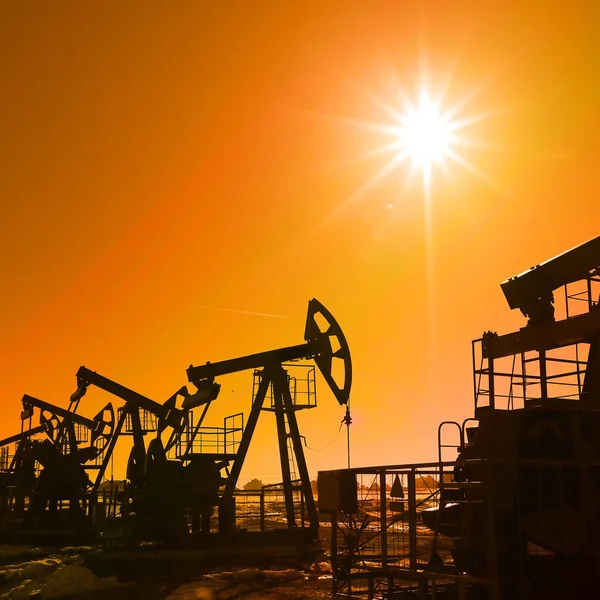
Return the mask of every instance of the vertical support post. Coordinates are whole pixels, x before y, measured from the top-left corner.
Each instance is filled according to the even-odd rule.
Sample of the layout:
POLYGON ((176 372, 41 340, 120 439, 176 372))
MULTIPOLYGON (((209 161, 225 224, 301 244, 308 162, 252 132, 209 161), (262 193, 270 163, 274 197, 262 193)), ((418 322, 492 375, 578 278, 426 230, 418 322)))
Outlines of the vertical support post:
POLYGON ((337 511, 333 511, 330 513, 331 523, 330 552, 330 562, 332 571, 333 595, 335 597, 338 591, 339 586, 338 573, 338 554, 337 533, 337 511))
POLYGON ((547 389, 547 380, 546 357, 546 352, 543 350, 539 350, 539 360, 540 382, 540 389, 542 402, 543 401, 547 400, 548 396, 547 389))
POLYGON ((381 538, 381 555, 382 569, 387 567, 388 552, 387 543, 387 520, 386 483, 386 472, 382 469, 379 475, 380 501, 380 516, 381 538))
POLYGON ((319 526, 318 515, 310 481, 307 465, 305 458, 291 395, 287 383, 287 378, 285 370, 281 368, 276 387, 279 389, 287 417, 288 421, 289 432, 300 477, 302 493, 306 507, 307 514, 309 525, 316 539, 318 538, 318 530, 319 526))
MULTIPOLYGON (((228 450, 227 437, 228 429, 227 424, 228 426, 228 421, 227 417, 225 417, 223 423, 224 423, 223 432, 223 448, 222 450, 224 454, 228 454, 228 450)), ((217 452, 219 447, 218 444, 218 435, 217 438, 217 452)))
POLYGON ((491 409, 495 409, 495 383, 494 362, 494 358, 488 358, 488 370, 489 386, 488 384, 489 392, 489 405, 491 409))
POLYGON ((577 385, 579 397, 580 401, 582 398, 582 390, 581 373, 579 356, 579 343, 575 343, 575 359, 576 367, 577 385))
MULTIPOLYGON (((478 395, 477 377, 476 370, 476 365, 475 352, 476 344, 478 340, 472 340, 472 364, 473 382, 474 404, 474 414, 476 414, 478 395)), ((481 375, 478 376, 481 377, 481 375)))
POLYGON ((261 489, 260 500, 260 529, 261 531, 265 531, 265 496, 264 489, 261 489))
POLYGON ((583 546, 586 551, 589 547, 589 525, 590 516, 593 512, 593 483, 591 478, 592 470, 590 467, 590 451, 582 436, 581 428, 581 415, 575 413, 568 416, 571 439, 574 440, 575 458, 578 472, 580 504, 580 510, 583 515, 584 527, 584 542, 583 546))
POLYGON ((332 570, 334 577, 337 572, 337 511, 331 512, 331 539, 330 543, 331 551, 331 562, 332 570))
POLYGON ((296 527, 291 476, 290 469, 290 459, 287 442, 288 438, 288 433, 286 429, 285 416, 282 394, 280 387, 280 375, 278 372, 273 381, 273 393, 274 407, 276 420, 282 477, 283 489, 285 504, 287 527, 290 528, 296 527))
POLYGON ((408 479, 408 500, 409 522, 409 569, 414 572, 417 568, 417 524, 416 501, 416 473, 415 468, 411 468, 407 475, 408 479))
MULTIPOLYGON (((431 591, 430 600, 437 600, 437 581, 434 577, 431 581, 431 591)), ((426 582, 422 582, 426 584, 423 586, 425 589, 425 594, 424 598, 427 599, 428 597, 428 593, 427 595, 428 590, 427 587, 426 582)))
POLYGON ((527 392, 527 371, 525 353, 521 351, 521 359, 522 381, 522 388, 523 408, 526 404, 527 392))
POLYGON ((498 564, 498 544, 496 526, 496 520, 493 461, 490 459, 484 459, 484 471, 485 475, 484 486, 484 535, 486 555, 486 575, 488 587, 488 596, 489 600, 500 600, 500 588, 498 564))

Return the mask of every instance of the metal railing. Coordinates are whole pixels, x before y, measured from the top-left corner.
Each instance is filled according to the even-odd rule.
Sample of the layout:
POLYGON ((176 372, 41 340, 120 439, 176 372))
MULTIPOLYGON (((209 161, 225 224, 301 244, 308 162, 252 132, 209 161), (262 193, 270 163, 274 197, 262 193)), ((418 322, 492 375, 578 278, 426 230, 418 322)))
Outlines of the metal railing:
MULTIPOLYGON (((348 507, 355 501, 355 508, 329 512, 331 529, 329 542, 336 597, 377 598, 405 597, 434 598, 443 592, 443 598, 513 599, 550 598, 558 586, 573 585, 573 577, 584 577, 582 569, 594 574, 600 543, 594 533, 600 526, 600 517, 595 509, 600 498, 600 463, 581 464, 574 461, 544 460, 504 460, 475 459, 454 463, 381 466, 322 473, 350 475, 355 478, 356 491, 345 490, 348 507)), ((319 506, 327 505, 327 499, 320 497, 319 506)))
MULTIPOLYGON (((236 509, 236 528, 251 531, 265 531, 289 528, 286 520, 285 499, 282 483, 266 485, 256 490, 236 490, 234 494, 236 509)), ((292 495, 294 502, 295 527, 305 527, 308 522, 306 507, 300 481, 292 481, 292 495)))
POLYGON ((230 457, 236 455, 243 435, 244 427, 244 413, 238 413, 225 417, 223 421, 223 427, 204 426, 198 427, 192 410, 189 412, 187 424, 169 455, 172 458, 182 458, 196 454, 210 454, 230 457))
MULTIPOLYGON (((562 344, 557 348, 549 347, 544 350, 529 350, 494 358, 490 357, 484 358, 484 347, 487 339, 493 338, 495 334, 488 333, 481 338, 472 341, 473 378, 475 409, 486 407, 509 410, 529 406, 536 406, 548 400, 582 400, 583 386, 587 365, 589 349, 589 340, 580 339, 569 344, 562 344)), ((555 314, 565 322, 572 323, 586 313, 598 309, 598 297, 600 293, 600 276, 594 275, 586 279, 564 286, 562 294, 557 294, 555 298, 555 314)))
MULTIPOLYGON (((140 428, 142 433, 152 433, 157 431, 157 419, 156 415, 149 411, 144 409, 138 409, 139 414, 140 428)), ((131 414, 127 411, 124 427, 120 435, 133 435, 134 431, 134 426, 131 414)), ((118 415, 117 422, 124 411, 124 407, 119 407, 117 413, 118 415)))
MULTIPOLYGON (((316 368, 312 365, 297 363, 289 363, 282 365, 288 374, 287 378, 293 405, 297 410, 313 408, 317 406, 316 383, 316 368)), ((265 396, 265 401, 263 410, 274 410, 275 404, 272 383, 268 389, 265 396)), ((262 370, 255 370, 253 378, 253 389, 252 393, 253 403, 263 374, 262 370)))

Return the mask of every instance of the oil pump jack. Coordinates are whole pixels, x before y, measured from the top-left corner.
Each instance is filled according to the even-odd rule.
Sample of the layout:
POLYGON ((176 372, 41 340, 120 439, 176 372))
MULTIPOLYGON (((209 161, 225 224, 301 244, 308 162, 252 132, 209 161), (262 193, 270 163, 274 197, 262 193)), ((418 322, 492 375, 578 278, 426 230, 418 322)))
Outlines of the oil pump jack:
POLYGON ((40 425, 4 440, 0 444, 20 443, 7 476, 20 473, 19 499, 29 498, 29 510, 43 516, 60 498, 70 500, 74 510, 82 507, 84 497, 93 497, 103 480, 119 439, 131 435, 132 445, 127 465, 127 488, 120 513, 131 518, 134 538, 181 541, 190 532, 209 534, 212 510, 218 508, 220 533, 233 533, 236 529, 234 491, 261 411, 274 412, 277 427, 287 528, 296 528, 290 461, 296 462, 311 535, 317 538, 318 518, 296 416, 297 411, 308 407, 297 401, 291 391, 287 367, 299 360, 313 360, 340 405, 346 405, 346 423, 350 421, 348 405, 352 375, 352 369, 348 344, 339 325, 328 310, 316 300, 309 301, 303 344, 189 368, 186 374, 196 390, 191 394, 184 385, 162 404, 83 366, 77 371, 77 391, 72 395, 70 409, 63 409, 29 396, 24 397, 23 419, 31 418, 33 408, 40 409, 40 425), (217 452, 196 447, 195 438, 203 435, 203 424, 209 408, 221 391, 216 377, 252 369, 257 385, 245 430, 241 413, 225 419, 242 418, 242 425, 234 428, 241 436, 232 450, 226 442, 217 452), (90 385, 103 390, 124 401, 116 416, 110 402, 92 421, 74 413, 90 385), (90 446, 84 448, 78 442, 76 426, 90 432, 90 446), (48 441, 31 443, 29 439, 38 434, 46 434, 48 441), (32 467, 36 460, 43 468, 36 477, 32 467), (194 419, 193 409, 201 409, 199 418, 194 419), (95 470, 93 482, 85 473, 95 470))
MULTIPOLYGON (((121 515, 135 515, 133 533, 136 537, 173 539, 187 531, 180 505, 186 501, 176 480, 167 478, 167 486, 160 458, 177 443, 194 407, 209 403, 218 394, 219 386, 215 384, 202 389, 191 395, 184 386, 162 404, 148 398, 85 367, 77 371, 77 389, 71 396, 68 410, 28 395, 24 395, 21 432, 0 441, 0 526, 22 536, 22 525, 43 521, 58 526, 45 529, 50 536, 62 535, 55 516, 65 514, 56 507, 68 502, 70 518, 66 522, 82 530, 82 523, 91 524, 90 506, 97 501, 97 493, 112 459, 115 448, 121 436, 132 436, 133 442, 127 466, 128 487, 122 499, 121 515), (111 393, 126 403, 117 410, 118 419, 110 402, 92 420, 75 413, 90 385, 111 393), (171 432, 165 447, 161 438, 165 430, 171 432), (146 448, 145 435, 156 433, 146 448), (178 397, 183 397, 182 407, 176 407, 178 397), (13 443, 16 449, 9 453, 13 443)), ((184 474, 193 483, 187 487, 194 491, 193 476, 199 472, 195 466, 186 468, 184 474)), ((169 475, 179 475, 176 461, 168 461, 169 475)))
POLYGON ((25 519, 34 524, 68 529, 69 525, 82 524, 88 488, 91 484, 90 475, 99 470, 101 459, 113 434, 114 424, 114 413, 111 403, 107 404, 92 420, 76 413, 83 393, 79 390, 71 396, 68 410, 26 394, 22 397, 21 432, 0 441, 0 450, 3 461, 0 467, 0 505, 4 516, 12 514, 11 526, 25 519), (67 520, 62 519, 57 506, 66 501, 69 507, 67 520), (14 443, 14 450, 11 456, 10 450, 14 443))
POLYGON ((317 299, 309 301, 304 337, 306 343, 214 363, 188 367, 187 372, 188 380, 201 391, 215 384, 215 378, 246 370, 254 370, 259 383, 239 448, 219 499, 219 528, 221 532, 231 532, 235 529, 234 506, 234 493, 261 410, 270 410, 275 413, 285 502, 286 519, 288 528, 296 527, 290 468, 290 459, 296 459, 301 488, 306 505, 310 530, 316 538, 318 527, 318 517, 296 416, 296 412, 303 407, 294 403, 290 389, 286 364, 301 360, 313 360, 340 405, 346 406, 346 421, 351 421, 348 407, 352 378, 352 366, 348 344, 340 326, 329 311, 317 299), (271 406, 265 406, 265 399, 271 389, 271 406), (287 441, 291 440, 291 450, 287 441))
MULTIPOLYGON (((338 323, 323 305, 314 299, 309 302, 303 343, 225 361, 189 367, 186 374, 196 390, 191 394, 184 385, 162 404, 83 366, 77 372, 77 387, 66 410, 28 395, 23 397, 22 432, 0 441, 0 527, 16 522, 53 521, 56 515, 63 517, 65 502, 69 507, 69 524, 93 522, 91 507, 97 506, 98 492, 119 440, 124 436, 132 436, 132 445, 127 465, 127 485, 120 498, 120 513, 128 522, 134 538, 180 542, 189 534, 210 534, 213 509, 218 508, 219 533, 234 533, 236 529, 234 493, 261 411, 274 412, 277 428, 287 529, 295 529, 294 491, 297 485, 292 479, 290 462, 296 463, 311 536, 317 539, 318 519, 296 416, 297 411, 317 404, 303 404, 291 390, 288 369, 301 361, 314 361, 339 404, 346 406, 345 423, 351 423, 348 406, 352 376, 352 368, 348 344, 338 323), (256 385, 246 427, 241 413, 225 418, 225 428, 204 428, 203 424, 209 408, 221 390, 215 378, 252 369, 256 385), (91 385, 105 391, 125 402, 116 412, 110 402, 92 420, 77 414, 80 401, 91 385), (215 451, 195 442, 214 431, 226 439, 215 451), (12 443, 16 445, 13 456, 8 454, 12 443), (193 409, 200 409, 200 417, 194 418, 193 409), (38 410, 39 425, 33 422, 38 410), (233 444, 227 436, 234 434, 233 444)), ((313 397, 315 368, 311 366, 313 397)))
POLYGON ((122 513, 133 516, 133 535, 140 538, 157 538, 175 542, 187 533, 184 507, 197 508, 192 498, 196 493, 195 479, 201 481, 206 474, 194 464, 183 465, 182 461, 167 459, 167 452, 176 445, 188 422, 188 417, 192 409, 203 404, 207 406, 219 393, 219 385, 200 386, 195 394, 190 395, 185 385, 161 404, 83 366, 77 372, 78 389, 87 389, 91 384, 125 401, 125 405, 118 410, 119 417, 100 469, 99 477, 91 491, 95 492, 113 454, 116 445, 121 436, 130 435, 133 441, 127 465, 126 477, 130 486, 122 507, 122 513), (166 445, 162 440, 163 432, 170 430, 166 445), (145 438, 146 434, 155 434, 146 447, 145 438), (176 405, 180 398, 184 399, 180 408, 176 405))
MULTIPOLYGON (((292 398, 286 364, 301 360, 314 360, 339 404, 348 406, 352 375, 352 369, 348 344, 338 323, 323 305, 313 298, 309 303, 304 336, 305 343, 233 359, 187 368, 187 377, 197 390, 191 394, 184 385, 162 405, 83 366, 77 373, 78 390, 85 390, 90 384, 124 400, 100 470, 100 480, 121 435, 132 435, 133 443, 127 467, 127 479, 131 485, 131 491, 125 511, 135 515, 135 530, 140 537, 152 537, 178 542, 189 532, 187 515, 191 516, 191 533, 209 533, 212 509, 218 508, 220 533, 232 533, 236 530, 234 492, 261 411, 275 412, 277 427, 287 527, 296 527, 290 461, 295 458, 311 534, 317 538, 318 518, 295 412, 305 407, 292 398), (210 405, 219 395, 220 385, 215 378, 251 369, 259 382, 245 429, 241 427, 242 434, 236 452, 228 451, 226 443, 220 452, 195 451, 194 440, 201 430, 210 405), (194 422, 192 409, 202 407, 200 417, 194 422), (148 434, 156 434, 146 446, 144 437, 148 434), (166 429, 170 430, 166 444, 161 440, 166 429), (270 390, 270 406, 264 402, 270 390), (183 399, 180 408, 177 399, 183 399)), ((350 420, 347 407, 345 420, 350 420)))

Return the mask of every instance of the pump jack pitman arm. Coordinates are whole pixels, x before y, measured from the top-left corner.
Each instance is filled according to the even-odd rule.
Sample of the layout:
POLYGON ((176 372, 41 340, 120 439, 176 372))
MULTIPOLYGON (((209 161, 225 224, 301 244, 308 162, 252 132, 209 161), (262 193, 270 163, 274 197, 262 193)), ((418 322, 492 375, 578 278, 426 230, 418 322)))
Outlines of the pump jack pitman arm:
POLYGON ((288 362, 304 359, 313 359, 335 396, 340 405, 348 405, 352 379, 352 368, 349 347, 341 328, 330 312, 315 298, 309 301, 304 338, 306 343, 228 360, 197 366, 190 366, 187 370, 188 380, 198 386, 203 386, 214 381, 215 377, 251 369, 266 368, 288 362), (333 369, 334 359, 342 360, 344 377, 343 382, 337 381, 333 369), (328 327, 323 332, 315 318, 319 314, 328 327))

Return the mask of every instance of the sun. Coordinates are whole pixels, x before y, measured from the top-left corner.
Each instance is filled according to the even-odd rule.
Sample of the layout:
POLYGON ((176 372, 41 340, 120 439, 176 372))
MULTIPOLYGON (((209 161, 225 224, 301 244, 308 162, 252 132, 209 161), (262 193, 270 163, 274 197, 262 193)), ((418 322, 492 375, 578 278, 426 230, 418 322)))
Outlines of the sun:
POLYGON ((439 103, 432 100, 427 90, 422 90, 419 96, 419 103, 415 106, 409 106, 404 114, 400 118, 400 125, 397 130, 400 159, 406 155, 412 159, 413 167, 430 170, 433 163, 439 163, 444 157, 448 156, 454 140, 452 123, 449 116, 441 113, 439 103))
POLYGON ((492 184, 489 178, 460 154, 460 147, 468 147, 485 146, 466 134, 469 126, 488 118, 491 113, 482 113, 466 116, 460 114, 471 95, 468 95, 449 107, 444 107, 444 97, 435 97, 426 86, 422 86, 414 100, 402 93, 400 109, 379 100, 375 103, 391 117, 391 123, 369 123, 367 127, 391 137, 392 141, 370 152, 370 154, 391 154, 387 163, 377 172, 369 183, 368 187, 405 163, 410 161, 409 177, 420 170, 422 177, 423 192, 426 196, 430 195, 434 167, 438 167, 444 174, 448 174, 449 163, 455 163, 480 178, 492 184))
POLYGON ((361 184, 341 203, 328 220, 358 202, 387 179, 399 171, 404 173, 404 183, 400 189, 398 201, 386 203, 389 210, 404 203, 412 196, 405 193, 410 182, 418 175, 421 179, 427 271, 429 279, 433 280, 433 253, 434 238, 433 232, 434 178, 437 186, 438 173, 447 179, 453 177, 452 166, 457 166, 478 178, 497 191, 502 191, 500 187, 465 156, 465 150, 493 148, 489 142, 480 141, 474 133, 475 126, 503 111, 499 110, 473 111, 473 101, 486 86, 480 84, 468 88, 460 95, 450 98, 450 77, 445 77, 435 86, 432 75, 422 70, 418 87, 410 94, 397 78, 393 76, 393 85, 387 100, 359 88, 357 89, 378 109, 380 116, 377 121, 352 118, 340 118, 344 123, 365 131, 376 134, 379 144, 352 158, 352 162, 375 158, 385 159, 365 182, 361 184))
POLYGON ((427 248, 432 247, 433 197, 433 182, 438 183, 438 174, 448 181, 454 176, 453 167, 458 167, 485 183, 496 192, 503 194, 505 190, 471 161, 472 150, 494 150, 493 144, 476 138, 476 125, 505 112, 506 107, 482 111, 473 110, 474 101, 489 83, 489 77, 478 83, 467 87, 458 95, 448 93, 455 86, 452 81, 454 69, 437 80, 423 67, 418 74, 418 84, 410 94, 392 68, 386 96, 376 95, 356 83, 349 82, 352 92, 367 99, 377 110, 376 120, 325 113, 316 113, 318 117, 376 136, 362 152, 339 160, 337 164, 345 167, 377 159, 379 163, 368 178, 364 180, 325 217, 313 231, 319 230, 335 220, 338 216, 359 203, 389 178, 398 181, 397 174, 404 180, 394 194, 397 198, 383 205, 389 210, 402 206, 415 197, 408 190, 416 175, 421 181, 421 187, 427 248))
POLYGON ((405 187, 418 172, 421 176, 425 205, 429 204, 432 193, 432 181, 436 170, 446 177, 451 175, 450 165, 457 165, 495 189, 500 190, 498 185, 463 155, 465 149, 488 149, 490 145, 472 136, 472 126, 497 114, 497 110, 478 112, 468 110, 473 100, 483 88, 477 87, 468 89, 451 104, 446 94, 448 85, 438 86, 438 93, 433 92, 434 87, 427 85, 432 79, 426 74, 422 74, 420 87, 410 96, 399 83, 393 95, 397 101, 393 103, 359 89, 382 113, 380 120, 375 121, 352 118, 336 118, 350 125, 377 134, 382 143, 352 158, 352 162, 376 157, 386 157, 385 161, 344 203, 344 207, 353 204, 393 173, 402 170, 406 173, 405 187))
MULTIPOLYGON (((437 78, 426 70, 426 61, 422 60, 415 87, 409 91, 393 68, 387 69, 389 76, 385 96, 375 94, 352 81, 348 82, 351 92, 366 99, 376 110, 368 119, 328 113, 317 113, 317 117, 369 134, 369 144, 360 152, 337 161, 337 165, 345 168, 359 164, 362 172, 366 162, 376 159, 378 164, 332 211, 316 223, 296 249, 304 247, 308 236, 314 236, 350 209, 360 204, 387 180, 393 179, 393 191, 388 188, 383 196, 387 212, 391 214, 390 222, 397 223, 405 221, 403 206, 416 200, 423 206, 423 232, 429 341, 430 349, 435 347, 435 307, 438 296, 435 291, 436 270, 435 265, 434 191, 433 184, 438 185, 438 174, 448 181, 454 176, 454 167, 458 167, 483 182, 498 193, 504 194, 504 190, 472 161, 478 154, 472 150, 496 150, 493 140, 479 140, 476 132, 490 129, 475 126, 504 113, 511 107, 501 107, 485 110, 475 110, 475 101, 493 79, 492 74, 460 90, 453 80, 455 68, 437 78), (416 195, 408 188, 415 181, 415 174, 421 181, 421 189, 416 195)), ((453 200, 456 195, 444 193, 442 188, 440 198, 453 200)))

